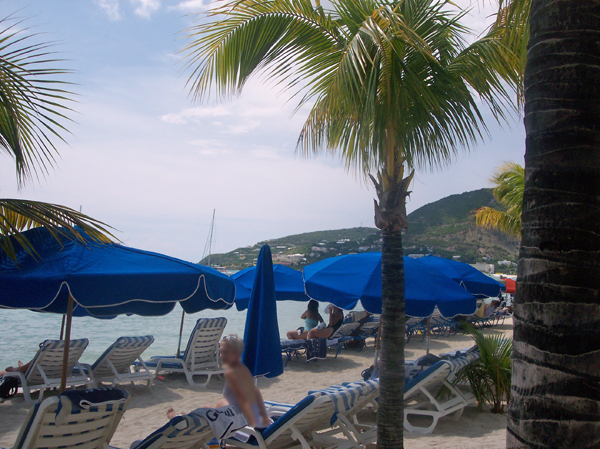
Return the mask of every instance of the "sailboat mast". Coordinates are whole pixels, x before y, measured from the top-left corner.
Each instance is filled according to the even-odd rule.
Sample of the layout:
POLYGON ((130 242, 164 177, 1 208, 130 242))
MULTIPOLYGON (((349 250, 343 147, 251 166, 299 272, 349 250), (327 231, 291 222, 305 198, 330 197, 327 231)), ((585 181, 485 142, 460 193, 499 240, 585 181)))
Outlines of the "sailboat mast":
POLYGON ((210 230, 207 243, 205 250, 208 254, 207 266, 211 266, 212 245, 214 228, 215 218, 216 209, 213 209, 213 213, 210 230))

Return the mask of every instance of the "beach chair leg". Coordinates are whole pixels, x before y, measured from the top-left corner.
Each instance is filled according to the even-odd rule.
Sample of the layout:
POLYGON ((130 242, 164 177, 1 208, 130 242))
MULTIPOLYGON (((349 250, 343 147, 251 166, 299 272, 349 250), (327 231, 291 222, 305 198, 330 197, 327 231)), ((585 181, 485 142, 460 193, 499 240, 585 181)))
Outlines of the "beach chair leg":
POLYGON ((464 411, 464 407, 458 410, 453 414, 452 419, 454 421, 458 421, 461 417, 464 411))
MULTIPOLYGON (((24 396, 25 401, 28 402, 33 402, 31 398, 30 391, 28 387, 24 386, 22 388, 24 396)), ((41 395, 41 392, 40 393, 41 395)))
POLYGON ((404 426, 408 431, 421 434, 428 434, 432 433, 436 426, 439 419, 439 413, 434 413, 425 415, 420 413, 419 416, 427 416, 432 418, 432 424, 428 427, 416 427, 411 424, 408 419, 409 414, 405 412, 404 426))
POLYGON ((302 448, 305 449, 311 449, 310 445, 308 443, 302 434, 293 426, 291 426, 292 436, 292 438, 300 443, 302 448))
MULTIPOLYGON (((43 387, 39 390, 38 397, 38 402, 42 402, 44 394, 46 388, 44 387, 43 387)), ((28 394, 29 396, 29 391, 28 394)))

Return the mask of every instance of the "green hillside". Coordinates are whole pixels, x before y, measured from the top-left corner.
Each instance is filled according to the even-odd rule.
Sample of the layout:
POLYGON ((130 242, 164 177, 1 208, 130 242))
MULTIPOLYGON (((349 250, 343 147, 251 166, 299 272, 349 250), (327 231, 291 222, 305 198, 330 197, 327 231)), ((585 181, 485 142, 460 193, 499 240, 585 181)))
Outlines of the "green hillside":
POLYGON ((457 195, 452 195, 419 208, 408 216, 409 228, 404 238, 403 243, 405 254, 426 254, 431 253, 449 258, 460 256, 460 260, 467 263, 482 261, 496 263, 500 260, 508 260, 516 262, 518 255, 518 240, 497 231, 487 230, 476 227, 471 212, 482 206, 498 207, 490 189, 481 189, 457 195))
MULTIPOLYGON (((432 254, 449 258, 456 257, 463 262, 472 263, 480 261, 495 263, 501 260, 517 261, 518 241, 498 232, 481 229, 476 227, 472 218, 472 211, 484 205, 497 206, 490 189, 482 189, 447 197, 419 208, 408 216, 409 228, 403 237, 404 254, 432 254)), ((311 232, 260 242, 252 246, 237 249, 229 253, 212 255, 210 263, 232 270, 242 269, 255 264, 260 247, 264 244, 270 244, 275 263, 284 263, 299 269, 306 265, 328 257, 352 253, 381 250, 381 232, 374 228, 356 228, 311 232)))

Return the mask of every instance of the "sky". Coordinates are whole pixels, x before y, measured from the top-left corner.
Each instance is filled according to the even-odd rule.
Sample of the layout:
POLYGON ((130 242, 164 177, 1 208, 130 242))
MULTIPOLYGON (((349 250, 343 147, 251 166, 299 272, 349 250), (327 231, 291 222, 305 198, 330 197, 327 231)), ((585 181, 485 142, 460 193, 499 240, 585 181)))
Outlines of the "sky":
MULTIPOLYGON (((263 240, 311 231, 373 225, 373 188, 345 170, 339 160, 323 156, 305 160, 294 153, 296 140, 308 112, 306 107, 293 115, 294 104, 261 77, 252 78, 240 97, 226 102, 193 102, 186 87, 187 75, 178 52, 186 44, 185 31, 209 5, 201 0, 1 0, 0 9, 1 18, 14 13, 25 20, 18 27, 29 27, 43 39, 57 42, 56 49, 68 60, 63 65, 75 72, 67 78, 73 83, 77 98, 66 144, 55 142, 61 156, 57 165, 46 177, 17 189, 13 160, 0 153, 0 197, 21 198, 57 203, 77 209, 116 228, 115 234, 125 245, 163 253, 197 263, 202 257, 214 208, 216 212, 213 252, 225 252, 263 240)), ((407 207, 409 212, 449 195, 491 186, 488 180, 496 166, 507 160, 523 162, 525 134, 520 116, 501 128, 488 116, 489 137, 442 171, 417 173, 407 207)), ((463 22, 479 32, 483 30, 493 9, 487 0, 484 7, 475 6, 463 22)), ((461 6, 469 6, 468 0, 460 0, 461 6)))

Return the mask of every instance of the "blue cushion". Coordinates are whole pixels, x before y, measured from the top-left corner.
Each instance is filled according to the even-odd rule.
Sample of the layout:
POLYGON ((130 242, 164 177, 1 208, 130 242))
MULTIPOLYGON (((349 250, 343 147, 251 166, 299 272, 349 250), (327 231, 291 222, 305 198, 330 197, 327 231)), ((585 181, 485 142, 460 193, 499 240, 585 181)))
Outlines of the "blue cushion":
POLYGON ((314 402, 316 396, 310 395, 303 399, 299 402, 287 412, 278 419, 272 424, 261 432, 264 440, 268 438, 293 418, 307 407, 314 402))
POLYGON ((423 371, 413 378, 407 383, 405 384, 404 389, 404 393, 405 393, 431 374, 446 363, 443 361, 439 361, 427 369, 423 371))

